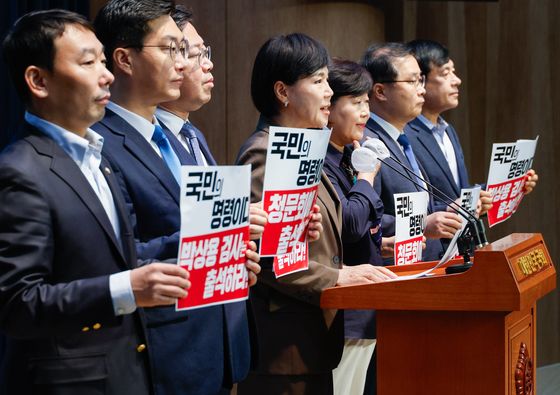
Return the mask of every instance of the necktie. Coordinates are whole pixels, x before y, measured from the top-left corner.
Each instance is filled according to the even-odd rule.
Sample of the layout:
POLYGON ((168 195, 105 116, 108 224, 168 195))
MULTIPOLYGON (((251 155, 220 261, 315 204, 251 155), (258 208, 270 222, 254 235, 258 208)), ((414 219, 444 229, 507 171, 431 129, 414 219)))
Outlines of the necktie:
POLYGON ((194 156, 196 160, 197 166, 204 166, 204 161, 198 140, 196 136, 196 129, 190 122, 186 122, 181 130, 181 132, 185 137, 188 141, 191 152, 194 156))
POLYGON ((403 147, 403 151, 409 162, 413 170, 417 177, 418 177, 419 181, 423 183, 423 178, 420 171, 419 166, 417 162, 411 147, 407 136, 402 132, 397 139, 398 143, 403 147))
POLYGON ((342 158, 340 166, 344 171, 346 175, 348 180, 353 184, 354 184, 356 179, 357 173, 353 167, 351 161, 352 149, 348 147, 344 147, 343 157, 342 158))
POLYGON ((171 146, 169 141, 165 135, 160 125, 155 125, 153 135, 151 140, 155 142, 159 149, 162 157, 171 172, 179 185, 181 180, 180 173, 180 162, 177 156, 173 150, 171 146))

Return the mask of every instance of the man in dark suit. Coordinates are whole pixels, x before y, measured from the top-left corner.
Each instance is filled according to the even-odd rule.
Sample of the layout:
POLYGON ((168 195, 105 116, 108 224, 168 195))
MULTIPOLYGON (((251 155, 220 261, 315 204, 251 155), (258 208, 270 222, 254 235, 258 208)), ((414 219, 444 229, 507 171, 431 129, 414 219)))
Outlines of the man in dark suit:
MULTIPOLYGON (((173 2, 162 0, 111 0, 98 14, 95 21, 97 33, 105 47, 110 66, 116 77, 112 90, 114 100, 110 102, 105 118, 93 127, 105 138, 106 147, 105 154, 114 169, 132 215, 137 251, 140 257, 154 259, 177 258, 180 224, 180 189, 176 173, 181 160, 171 145, 175 138, 162 130, 155 114, 157 105, 179 99, 185 68, 190 65, 186 58, 188 50, 182 33, 170 16, 173 9, 173 2)), ((247 374, 250 360, 249 326, 244 301, 230 304, 212 306, 185 312, 176 312, 172 309, 147 309, 148 337, 152 346, 151 360, 156 394, 198 394, 211 395, 228 392, 232 384, 247 374)), ((215 164, 203 140, 198 140, 201 148, 207 152, 206 162, 215 164)), ((248 270, 257 271, 261 268, 250 259, 247 264, 248 270)), ((247 255, 257 262, 259 256, 248 251, 247 255)), ((250 272, 251 284, 255 278, 250 272)))
MULTIPOLYGON (((462 80, 457 76, 453 60, 449 56, 448 49, 439 43, 428 40, 414 40, 407 44, 413 53, 426 80, 424 102, 422 113, 406 125, 405 131, 418 161, 424 169, 432 184, 452 199, 457 199, 460 195, 460 190, 471 186, 459 138, 453 126, 447 123, 440 114, 444 112, 457 107, 459 103, 459 88, 462 80)), ((483 190, 481 194, 481 214, 486 213, 492 205, 492 199, 489 193, 483 190)), ((527 177, 526 193, 530 192, 539 178, 533 170, 528 170, 527 177)), ((445 211, 448 206, 444 203, 445 199, 437 194, 434 203, 434 209, 438 211, 445 211)))
MULTIPOLYGON (((362 62, 363 66, 370 72, 374 83, 370 96, 371 115, 366 125, 365 134, 366 136, 380 139, 388 148, 392 157, 404 164, 416 174, 416 181, 423 184, 423 180, 430 181, 417 161, 404 132, 406 124, 420 114, 424 100, 424 80, 417 62, 405 45, 400 43, 388 43, 381 45, 372 45, 365 53, 362 62)), ((394 194, 419 191, 423 190, 387 166, 383 165, 375 179, 375 188, 382 200, 385 210, 382 219, 382 234, 389 237, 395 234, 395 217, 394 194)), ((423 260, 438 260, 441 249, 440 238, 451 238, 461 227, 461 221, 457 213, 434 211, 430 203, 424 235, 428 240, 423 255, 423 260)))
POLYGON ((134 242, 124 202, 112 170, 101 157, 103 139, 88 127, 103 117, 113 76, 106 68, 102 44, 97 40, 89 22, 79 15, 62 10, 32 12, 18 20, 4 42, 3 49, 15 85, 26 106, 24 137, 7 147, 0 156, 0 328, 7 336, 7 351, 4 357, 5 378, 2 384, 7 394, 152 394, 143 317, 136 307, 175 304, 177 297, 184 297, 189 286, 188 273, 177 265, 157 263, 137 267, 134 242))

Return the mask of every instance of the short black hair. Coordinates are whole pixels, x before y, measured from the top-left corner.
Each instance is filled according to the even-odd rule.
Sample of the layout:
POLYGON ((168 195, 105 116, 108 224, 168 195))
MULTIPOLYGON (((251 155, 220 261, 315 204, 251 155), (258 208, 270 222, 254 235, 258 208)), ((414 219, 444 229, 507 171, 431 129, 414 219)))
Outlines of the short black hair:
POLYGON ((364 54, 361 61, 361 65, 367 69, 375 83, 394 81, 398 76, 398 72, 394 66, 395 60, 401 59, 411 55, 410 49, 404 44, 399 42, 388 42, 390 43, 374 44, 369 47, 364 54))
POLYGON ((183 30, 188 24, 193 22, 193 14, 191 10, 187 7, 181 4, 177 4, 174 10, 171 15, 171 16, 177 25, 180 30, 183 30))
POLYGON ((108 69, 112 71, 113 67, 112 60, 112 56, 115 49, 119 47, 126 47, 141 48, 145 37, 150 31, 149 22, 163 16, 171 14, 175 7, 174 0, 109 0, 109 2, 100 10, 95 19, 94 24, 97 35, 99 39, 104 45, 108 69))
POLYGON ((49 10, 35 11, 26 14, 17 20, 3 41, 3 55, 16 90, 24 103, 29 104, 31 96, 24 75, 27 68, 32 65, 52 71, 54 66, 55 50, 55 40, 61 36, 69 25, 76 25, 93 32, 93 28, 89 21, 83 16, 71 11, 60 9, 53 9, 49 10))
POLYGON ((251 92, 253 103, 260 113, 269 118, 278 114, 280 104, 274 93, 274 85, 277 81, 281 81, 288 85, 292 85, 301 79, 309 76, 329 64, 329 57, 327 49, 318 41, 302 33, 291 33, 293 34, 275 36, 264 43, 258 52, 253 66, 251 84, 251 92))
POLYGON ((419 39, 408 42, 407 45, 416 59, 423 74, 427 76, 434 65, 440 67, 449 62, 449 52, 447 48, 440 43, 430 40, 421 40, 419 39))
POLYGON ((333 91, 333 95, 331 98, 331 105, 335 103, 341 96, 359 96, 366 93, 369 93, 372 87, 373 83, 372 79, 368 71, 360 65, 352 61, 337 58, 333 58, 329 66, 329 85, 333 91))

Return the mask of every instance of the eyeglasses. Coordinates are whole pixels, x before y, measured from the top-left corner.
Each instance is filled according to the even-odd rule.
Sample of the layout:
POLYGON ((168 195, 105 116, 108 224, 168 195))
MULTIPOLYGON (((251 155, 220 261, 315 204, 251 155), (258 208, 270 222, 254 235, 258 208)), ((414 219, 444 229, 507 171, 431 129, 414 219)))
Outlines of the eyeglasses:
POLYGON ((168 49, 170 58, 174 61, 179 54, 184 58, 182 59, 187 59, 188 49, 189 51, 189 43, 185 40, 183 40, 178 43, 176 41, 172 41, 167 45, 148 45, 146 44, 138 46, 133 45, 125 47, 126 48, 134 47, 139 49, 144 48, 153 48, 168 49))
POLYGON ((189 55, 189 59, 192 59, 197 58, 198 65, 202 67, 202 63, 206 60, 211 60, 211 49, 210 45, 205 47, 201 48, 199 53, 197 54, 189 55))
POLYGON ((402 80, 384 81, 380 81, 380 83, 397 83, 402 82, 407 83, 415 87, 417 90, 425 87, 426 79, 425 75, 421 75, 418 79, 412 80, 402 80))

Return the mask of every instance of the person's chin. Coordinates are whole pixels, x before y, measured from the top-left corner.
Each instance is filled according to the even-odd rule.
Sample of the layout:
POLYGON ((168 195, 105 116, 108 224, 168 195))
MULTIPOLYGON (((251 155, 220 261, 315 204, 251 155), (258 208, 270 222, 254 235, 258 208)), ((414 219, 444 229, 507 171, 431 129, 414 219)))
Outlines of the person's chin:
POLYGON ((178 99, 181 95, 180 89, 178 88, 171 88, 173 89, 169 89, 167 93, 167 97, 163 100, 160 102, 165 102, 172 101, 178 99))

